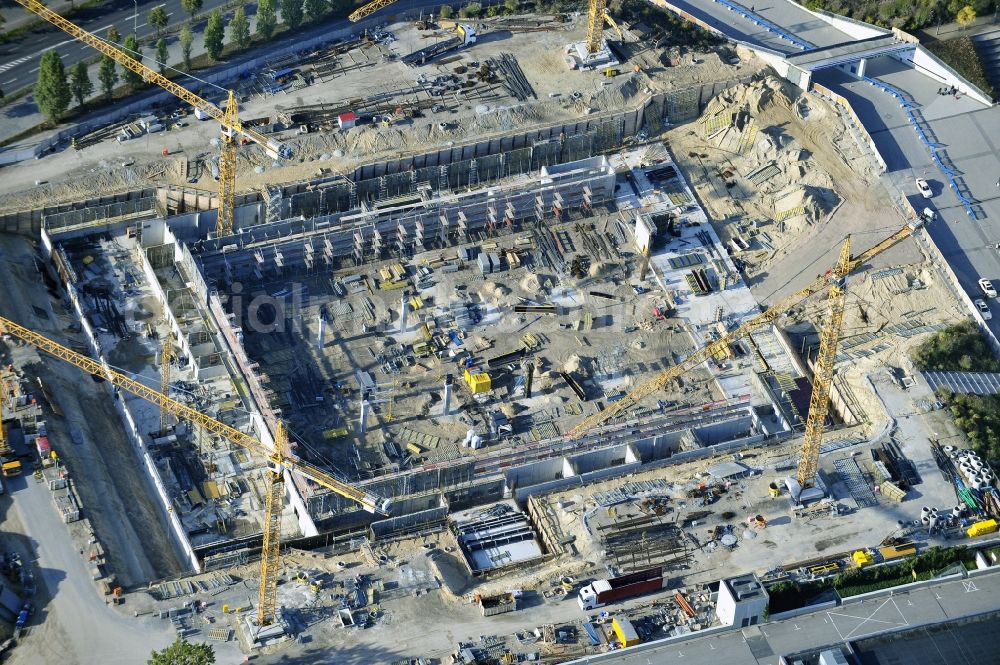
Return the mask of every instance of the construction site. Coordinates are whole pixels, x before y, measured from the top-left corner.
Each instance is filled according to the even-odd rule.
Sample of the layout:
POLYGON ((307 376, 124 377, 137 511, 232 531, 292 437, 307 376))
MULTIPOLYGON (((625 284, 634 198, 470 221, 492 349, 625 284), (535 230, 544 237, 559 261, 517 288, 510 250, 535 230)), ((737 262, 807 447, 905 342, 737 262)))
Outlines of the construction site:
MULTIPOLYGON (((423 15, 346 28, 219 86, 178 86, 30 0, 18 3, 165 89, 154 110, 80 130, 52 155, 3 167, 0 198, 3 357, 4 551, 29 560, 32 526, 14 512, 23 491, 50 495, 70 546, 87 564, 95 594, 137 634, 211 642, 224 663, 252 653, 258 662, 391 663, 560 662, 722 626, 754 625, 767 619, 768 584, 807 580, 908 556, 956 537, 1000 512, 995 475, 979 461, 908 356, 917 343, 969 316, 923 234, 929 220, 885 189, 878 160, 839 105, 788 82, 742 44, 684 45, 672 27, 609 14, 599 1, 578 15, 531 15, 451 22, 423 15), (972 509, 956 493, 954 477, 980 483, 972 509)), ((38 591, 39 615, 20 621, 17 598, 34 577, 19 571, 0 590, 0 620, 13 604, 10 663, 49 662, 38 655, 76 649, 60 589, 38 591)), ((364 19, 391 2, 379 0, 352 20, 364 19)))

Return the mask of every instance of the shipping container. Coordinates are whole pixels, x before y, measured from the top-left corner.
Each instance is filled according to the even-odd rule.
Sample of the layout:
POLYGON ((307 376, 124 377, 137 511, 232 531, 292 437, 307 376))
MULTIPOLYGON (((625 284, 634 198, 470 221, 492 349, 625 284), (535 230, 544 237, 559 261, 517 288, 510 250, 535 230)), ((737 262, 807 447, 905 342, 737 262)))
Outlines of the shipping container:
POLYGON ((473 394, 479 394, 491 391, 491 379, 489 375, 483 372, 473 373, 467 368, 464 373, 464 377, 466 382, 473 394))
POLYGON ((649 593, 666 587, 669 579, 663 575, 662 566, 649 569, 614 578, 597 580, 581 588, 578 594, 578 602, 582 610, 589 610, 604 606, 608 603, 649 593))
POLYGON ((901 544, 901 545, 881 547, 878 549, 879 553, 883 560, 887 561, 903 557, 916 555, 917 550, 915 544, 901 544))
POLYGON ((631 622, 625 618, 615 616, 612 621, 612 629, 622 648, 634 646, 641 642, 637 632, 631 622))

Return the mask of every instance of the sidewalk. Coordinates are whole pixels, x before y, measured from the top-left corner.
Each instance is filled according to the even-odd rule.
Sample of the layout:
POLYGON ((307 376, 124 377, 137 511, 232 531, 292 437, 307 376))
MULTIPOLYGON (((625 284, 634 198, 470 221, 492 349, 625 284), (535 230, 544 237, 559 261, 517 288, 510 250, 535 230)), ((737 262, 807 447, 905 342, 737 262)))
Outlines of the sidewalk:
POLYGON ((995 23, 993 12, 986 16, 980 17, 966 28, 956 23, 949 23, 938 26, 931 26, 918 30, 912 31, 913 35, 919 38, 922 43, 950 40, 964 36, 972 37, 996 29, 1000 23, 995 23))
MULTIPOLYGON (((0 36, 27 25, 35 23, 44 23, 44 21, 19 5, 14 3, 12 6, 4 5, 0 11, 5 21, 0 27, 0 36)), ((49 9, 63 15, 69 10, 73 9, 78 4, 73 0, 55 0, 44 3, 49 9)))

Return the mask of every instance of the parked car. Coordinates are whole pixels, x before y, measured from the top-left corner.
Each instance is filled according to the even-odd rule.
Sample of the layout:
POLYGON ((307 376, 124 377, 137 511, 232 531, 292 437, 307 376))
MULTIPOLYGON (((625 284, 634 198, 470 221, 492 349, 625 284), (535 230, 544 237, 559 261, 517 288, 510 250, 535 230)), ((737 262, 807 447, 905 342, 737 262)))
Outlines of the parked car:
POLYGON ((974 303, 981 314, 984 320, 992 320, 992 315, 987 304, 983 299, 975 299, 974 303))
POLYGON ((980 279, 978 283, 979 287, 988 298, 997 298, 997 292, 991 281, 987 279, 980 279))
POLYGON ((930 198, 934 195, 931 188, 926 180, 922 178, 917 178, 915 182, 918 190, 924 198, 930 198))

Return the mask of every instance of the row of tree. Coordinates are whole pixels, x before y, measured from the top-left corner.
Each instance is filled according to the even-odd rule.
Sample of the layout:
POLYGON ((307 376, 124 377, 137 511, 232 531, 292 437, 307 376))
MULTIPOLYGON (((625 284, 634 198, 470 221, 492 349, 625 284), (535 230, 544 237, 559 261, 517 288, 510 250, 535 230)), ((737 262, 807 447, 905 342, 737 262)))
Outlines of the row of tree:
MULTIPOLYGON (((41 112, 53 122, 62 117, 74 99, 81 108, 94 90, 87 64, 81 61, 67 71, 58 53, 49 50, 41 58, 38 77, 34 90, 35 100, 41 112)), ((229 40, 239 51, 251 46, 252 38, 250 21, 245 8, 241 6, 235 10, 226 27, 220 10, 216 10, 209 16, 204 33, 204 44, 206 52, 211 59, 217 61, 221 58, 225 45, 225 33, 228 26, 229 40)), ((102 56, 96 77, 105 99, 110 99, 120 80, 131 93, 144 87, 143 76, 124 67, 119 75, 119 64, 110 56, 102 56)), ((162 6, 158 6, 149 11, 147 22, 156 29, 155 57, 160 74, 166 74, 169 55, 167 40, 160 34, 170 21, 162 6)), ((316 13, 321 11, 317 3, 323 4, 323 15, 330 10, 330 5, 323 0, 305 0, 304 4, 295 0, 281 0, 283 17, 286 23, 300 25, 304 19, 304 10, 316 19, 316 13)), ((271 39, 277 27, 277 13, 276 0, 259 0, 256 15, 256 33, 264 40, 271 39)), ((130 35, 122 40, 120 31, 112 25, 106 32, 106 40, 141 62, 144 58, 136 36, 130 35)), ((191 70, 194 35, 190 25, 183 25, 177 37, 185 70, 191 70)), ((203 0, 182 0, 183 8, 193 15, 200 9, 203 0)))

